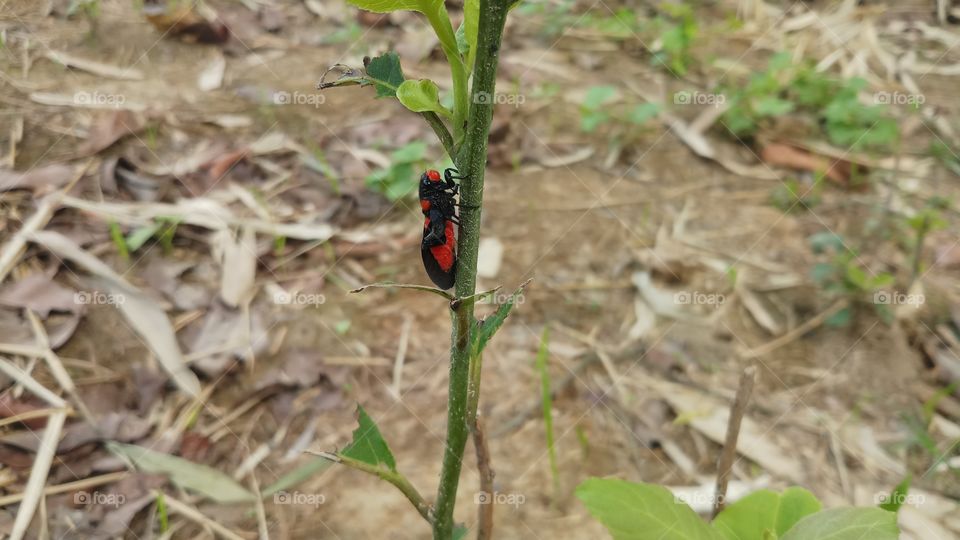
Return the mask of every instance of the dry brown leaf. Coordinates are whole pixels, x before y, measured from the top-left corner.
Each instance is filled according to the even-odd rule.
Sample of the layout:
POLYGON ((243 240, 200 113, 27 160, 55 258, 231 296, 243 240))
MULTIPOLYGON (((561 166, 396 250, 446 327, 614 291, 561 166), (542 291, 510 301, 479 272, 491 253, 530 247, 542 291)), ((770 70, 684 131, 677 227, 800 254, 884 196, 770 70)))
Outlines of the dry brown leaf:
POLYGON ((75 172, 72 167, 60 164, 53 164, 34 168, 24 172, 18 172, 7 169, 0 169, 0 192, 23 189, 31 190, 38 194, 48 192, 65 185, 74 177, 75 172))
POLYGON ((139 132, 145 125, 143 118, 132 111, 126 110, 100 112, 95 118, 89 132, 87 139, 78 149, 80 156, 87 156, 95 154, 109 147, 122 138, 127 135, 139 132))
POLYGON ((841 185, 848 185, 851 173, 851 162, 844 160, 832 160, 795 147, 787 144, 779 143, 769 143, 761 149, 760 158, 769 165, 824 174, 827 178, 841 185))
POLYGON ((36 313, 42 318, 46 319, 51 311, 72 312, 81 312, 83 305, 77 302, 74 291, 52 280, 50 276, 40 273, 34 273, 18 281, 7 285, 0 289, 0 305, 21 308, 26 308, 36 313))
POLYGON ((82 58, 60 51, 49 50, 44 56, 48 59, 64 66, 84 71, 104 77, 125 80, 140 80, 144 79, 144 74, 139 70, 132 67, 127 68, 123 68, 88 59, 82 58))
POLYGON ((256 236, 250 227, 244 227, 236 238, 230 230, 224 229, 215 235, 218 245, 214 248, 222 254, 222 274, 220 292, 222 300, 230 307, 238 307, 249 295, 255 281, 257 260, 256 251, 256 236))

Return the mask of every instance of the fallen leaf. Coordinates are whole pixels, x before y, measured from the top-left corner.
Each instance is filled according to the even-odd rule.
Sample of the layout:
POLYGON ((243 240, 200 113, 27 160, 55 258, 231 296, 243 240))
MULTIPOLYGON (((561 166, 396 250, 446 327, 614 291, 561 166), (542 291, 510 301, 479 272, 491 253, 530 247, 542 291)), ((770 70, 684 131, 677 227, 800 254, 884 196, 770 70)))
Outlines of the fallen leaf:
POLYGON ((55 282, 47 275, 40 273, 34 273, 18 281, 0 288, 0 305, 29 309, 39 315, 42 319, 46 319, 51 311, 70 312, 82 312, 83 305, 78 303, 74 291, 55 282))
POLYGON ((61 51, 48 50, 45 57, 52 61, 67 67, 77 69, 98 75, 104 77, 125 80, 140 80, 144 79, 144 74, 139 70, 132 67, 124 68, 103 63, 96 61, 78 57, 61 51))
POLYGON ((844 160, 832 160, 795 147, 787 144, 779 143, 769 143, 761 149, 760 157, 766 163, 773 166, 779 166, 821 174, 839 184, 848 185, 851 173, 851 162, 844 160))
POLYGON ((173 483, 180 487, 197 493, 215 502, 225 504, 254 501, 254 495, 230 477, 215 469, 185 459, 162 453, 140 446, 115 443, 108 443, 107 448, 112 452, 131 461, 141 471, 167 475, 173 483))
POLYGON ((87 156, 95 154, 109 147, 122 138, 127 135, 139 132, 145 125, 144 120, 134 112, 127 110, 118 110, 99 113, 94 120, 89 132, 87 139, 78 149, 79 156, 87 156))
POLYGON ((256 236, 250 228, 244 227, 235 238, 229 229, 224 229, 215 235, 216 241, 219 245, 214 249, 222 254, 222 276, 220 290, 220 295, 222 299, 228 306, 236 308, 242 301, 248 297, 253 287, 256 274, 257 257, 256 252, 256 236))
POLYGON ((160 32, 165 36, 177 37, 188 42, 196 42, 212 44, 218 44, 226 42, 230 36, 230 31, 209 8, 190 2, 171 2, 160 0, 146 0, 143 7, 143 12, 149 22, 160 32))
POLYGON ((155 300, 145 295, 104 263, 61 234, 50 231, 40 231, 30 234, 29 239, 49 250, 61 258, 70 260, 96 276, 94 282, 99 284, 118 299, 117 306, 133 328, 145 342, 180 389, 192 397, 199 393, 200 385, 198 378, 185 364, 172 324, 155 300))
POLYGON ((38 194, 51 191, 67 184, 75 175, 74 169, 66 165, 58 164, 53 164, 44 166, 32 168, 24 172, 18 172, 7 169, 0 169, 0 192, 24 189, 33 191, 38 194))

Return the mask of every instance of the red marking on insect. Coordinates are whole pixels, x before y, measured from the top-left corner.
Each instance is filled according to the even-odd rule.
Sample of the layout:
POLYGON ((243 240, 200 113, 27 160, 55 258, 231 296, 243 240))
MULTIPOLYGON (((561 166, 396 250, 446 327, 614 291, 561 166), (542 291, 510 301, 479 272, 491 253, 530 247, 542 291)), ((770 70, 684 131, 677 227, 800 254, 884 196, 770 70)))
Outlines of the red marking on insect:
POLYGON ((456 236, 455 225, 459 225, 456 209, 457 204, 455 200, 459 187, 454 180, 464 178, 455 175, 455 169, 445 169, 442 180, 439 172, 430 169, 422 174, 419 189, 419 197, 424 220, 421 254, 425 270, 432 281, 439 288, 448 289, 454 286, 457 259, 456 252, 456 236))

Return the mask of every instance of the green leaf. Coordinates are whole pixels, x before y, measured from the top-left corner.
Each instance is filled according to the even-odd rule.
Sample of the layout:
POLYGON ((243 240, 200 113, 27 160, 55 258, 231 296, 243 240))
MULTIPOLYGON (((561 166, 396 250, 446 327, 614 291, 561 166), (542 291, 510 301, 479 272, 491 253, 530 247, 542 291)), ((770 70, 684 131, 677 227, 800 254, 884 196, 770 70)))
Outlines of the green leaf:
POLYGON ((433 12, 440 8, 443 4, 442 0, 346 0, 351 4, 359 8, 376 13, 384 13, 401 10, 418 11, 424 13, 433 12))
POLYGON ((722 540, 723 538, 706 523, 687 505, 677 500, 671 492, 659 485, 627 482, 622 480, 591 478, 580 484, 575 493, 592 515, 606 527, 615 540, 722 540))
POLYGON ((405 80, 400 63, 399 56, 394 52, 388 52, 370 60, 365 64, 366 72, 371 82, 375 85, 377 97, 392 97, 396 96, 397 89, 405 80))
POLYGON ((773 96, 766 96, 757 100, 754 105, 754 109, 757 114, 761 116, 778 116, 786 114, 792 111, 794 107, 792 102, 773 96))
POLYGON ((173 483, 180 487, 197 493, 217 503, 225 504, 252 501, 256 496, 227 475, 213 468, 178 457, 152 450, 144 447, 113 442, 109 442, 105 445, 110 451, 119 456, 130 460, 137 469, 147 473, 167 475, 173 483))
POLYGON ((126 245, 130 251, 136 251, 146 243, 160 228, 162 224, 155 222, 149 225, 140 227, 132 231, 126 238, 126 245))
POLYGON ((881 509, 895 513, 897 513, 905 501, 908 494, 912 479, 912 475, 908 475, 905 479, 898 484, 884 502, 883 502, 877 506, 881 509))
POLYGON ((438 113, 448 117, 451 117, 451 112, 441 105, 439 99, 439 90, 437 86, 433 81, 426 79, 419 80, 406 80, 396 89, 396 95, 399 101, 408 109, 414 112, 425 112, 429 111, 438 113))
POLYGON ((600 108, 604 103, 612 98, 616 95, 616 88, 612 86, 595 86, 588 89, 583 101, 582 106, 584 109, 594 111, 600 108))
POLYGON ((781 498, 778 516, 776 522, 776 531, 778 536, 782 536, 804 517, 819 512, 822 507, 821 503, 811 492, 799 487, 791 487, 784 490, 780 496, 781 498))
POLYGON ((801 488, 794 487, 786 490, 781 494, 768 490, 759 490, 725 508, 713 521, 714 528, 728 540, 760 539, 768 536, 775 538, 782 535, 804 517, 817 512, 821 509, 821 504, 811 493, 801 488))
POLYGON ((358 427, 353 433, 353 441, 338 454, 375 466, 384 464, 392 471, 396 472, 396 464, 393 456, 376 425, 362 407, 358 404, 358 427))
POLYGON ((523 284, 500 305, 496 311, 481 322, 478 329, 473 335, 471 356, 475 357, 482 353, 485 347, 489 341, 502 325, 511 312, 518 299, 522 297, 523 292, 529 280, 523 284))
POLYGON ((845 507, 826 510, 803 518, 780 539, 785 540, 898 540, 899 532, 895 513, 872 507, 861 508, 845 507))
POLYGON ((629 121, 636 124, 644 124, 649 120, 656 117, 660 111, 660 107, 654 103, 644 103, 638 105, 629 113, 628 118, 629 121))

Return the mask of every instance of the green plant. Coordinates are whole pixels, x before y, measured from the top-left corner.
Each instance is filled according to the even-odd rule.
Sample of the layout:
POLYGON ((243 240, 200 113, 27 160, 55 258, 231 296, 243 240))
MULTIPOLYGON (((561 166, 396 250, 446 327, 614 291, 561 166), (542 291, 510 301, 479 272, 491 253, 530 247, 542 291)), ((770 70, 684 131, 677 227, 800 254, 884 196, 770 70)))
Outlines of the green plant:
POLYGON ((834 540, 896 540, 899 534, 896 511, 870 507, 851 507, 822 510, 821 504, 812 493, 794 486, 779 493, 768 490, 757 491, 728 506, 709 524, 700 518, 688 505, 674 497, 668 489, 656 484, 634 483, 621 480, 592 478, 585 481, 577 488, 576 494, 593 516, 603 524, 616 540, 820 540, 827 538, 834 540))
POLYGON ((752 138, 760 126, 770 119, 796 112, 813 116, 822 128, 825 136, 834 144, 857 150, 890 148, 899 140, 899 133, 896 121, 890 116, 884 104, 864 104, 859 97, 867 82, 859 78, 837 79, 817 71, 807 62, 795 64, 789 53, 779 53, 770 58, 766 71, 753 74, 743 87, 726 86, 720 89, 727 97, 729 106, 722 118, 723 125, 735 136, 741 138, 752 138))
POLYGON ((647 123, 650 119, 655 118, 660 111, 659 105, 651 103, 643 103, 630 106, 611 105, 611 101, 616 97, 618 91, 613 86, 603 85, 589 88, 580 107, 581 121, 580 126, 582 131, 589 133, 593 132, 603 125, 614 125, 614 136, 621 136, 625 133, 629 134, 637 128, 647 123))
POLYGON ((830 326, 842 326, 850 321, 854 307, 868 303, 873 306, 881 317, 890 320, 890 314, 887 303, 876 301, 876 294, 883 294, 880 290, 894 284, 894 277, 888 273, 868 273, 857 253, 846 244, 840 236, 831 232, 823 232, 812 235, 808 240, 814 253, 828 256, 828 260, 816 264, 812 270, 812 279, 830 295, 844 297, 850 300, 852 304, 840 310, 826 321, 830 326))
POLYGON ((793 178, 787 179, 774 188, 771 198, 773 205, 784 212, 788 212, 798 208, 804 210, 810 210, 820 203, 823 184, 823 174, 818 174, 812 186, 808 188, 800 183, 797 179, 793 178))
POLYGON ((660 7, 667 15, 657 19, 656 24, 661 28, 660 41, 660 48, 654 52, 653 60, 655 65, 664 66, 673 74, 679 77, 686 74, 693 60, 690 49, 697 34, 697 24, 693 14, 693 9, 687 4, 673 4, 667 3, 660 7))
POLYGON ((375 171, 366 177, 366 184, 369 188, 386 196, 389 200, 394 201, 407 197, 415 192, 419 177, 418 170, 423 168, 425 161, 427 146, 424 142, 412 142, 392 152, 390 156, 391 163, 389 167, 375 171))
MULTIPOLYGON (((365 61, 362 69, 339 65, 331 67, 317 86, 321 89, 351 85, 372 86, 378 98, 395 98, 409 110, 419 114, 432 129, 457 170, 465 177, 460 184, 460 204, 455 293, 418 285, 379 284, 375 286, 427 291, 447 299, 451 313, 452 325, 446 444, 435 504, 428 503, 397 469, 387 446, 374 422, 363 410, 359 410, 359 428, 354 434, 354 442, 343 451, 325 454, 325 458, 377 476, 394 485, 408 498, 432 528, 434 540, 462 537, 463 529, 454 525, 453 513, 466 443, 471 434, 480 449, 482 433, 477 417, 483 349, 510 313, 522 286, 491 316, 479 322, 474 315, 474 304, 487 294, 476 294, 476 273, 488 134, 492 118, 496 76, 503 31, 508 11, 516 2, 512 0, 465 0, 463 24, 455 33, 443 0, 348 0, 359 8, 381 13, 402 10, 416 11, 424 15, 436 34, 449 65, 452 83, 452 99, 445 104, 440 95, 438 85, 432 81, 405 79, 397 53, 387 53, 365 61), (333 73, 337 74, 334 81, 325 80, 333 73), (472 74, 472 87, 468 92, 468 82, 472 74)), ((480 511, 478 530, 490 537, 492 513, 480 511)), ((380 179, 388 186, 401 183, 388 174, 380 179)), ((399 196, 407 190, 398 186, 392 193, 399 196)))

